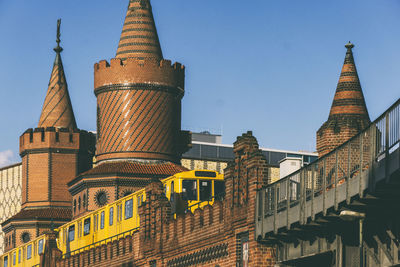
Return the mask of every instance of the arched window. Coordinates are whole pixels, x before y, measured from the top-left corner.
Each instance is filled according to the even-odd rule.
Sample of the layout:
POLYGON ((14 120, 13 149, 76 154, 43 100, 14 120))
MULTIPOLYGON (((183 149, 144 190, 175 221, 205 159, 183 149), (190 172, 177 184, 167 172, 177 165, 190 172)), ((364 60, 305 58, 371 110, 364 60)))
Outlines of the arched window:
POLYGON ((75 214, 76 212, 76 203, 77 205, 76 200, 75 198, 73 206, 74 212, 75 214))
POLYGON ((80 212, 81 206, 81 197, 79 197, 78 202, 78 209, 80 212))
POLYGON ((84 192, 83 197, 83 207, 86 207, 87 205, 86 200, 87 202, 86 195, 84 192))

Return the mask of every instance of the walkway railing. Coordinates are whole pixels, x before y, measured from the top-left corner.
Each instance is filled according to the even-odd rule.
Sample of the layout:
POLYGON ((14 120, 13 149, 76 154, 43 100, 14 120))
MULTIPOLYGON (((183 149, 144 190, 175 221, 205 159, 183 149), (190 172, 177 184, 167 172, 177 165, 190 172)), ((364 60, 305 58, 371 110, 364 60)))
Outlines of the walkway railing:
MULTIPOLYGON (((374 166, 373 162, 379 162, 383 160, 399 148, 400 134, 400 98, 377 119, 364 130, 325 156, 276 182, 268 185, 257 192, 257 208, 256 225, 261 225, 260 221, 266 218, 286 211, 288 215, 284 216, 288 226, 291 217, 297 217, 300 223, 305 223, 309 215, 313 220, 316 212, 315 205, 321 206, 325 214, 327 209, 327 194, 334 199, 335 209, 343 197, 349 203, 354 191, 354 186, 358 186, 358 194, 362 195, 365 188, 369 186, 374 186, 375 182, 373 177, 368 178, 366 186, 361 174, 374 166), (300 213, 296 215, 289 214, 289 209, 299 206, 296 210, 300 213), (322 204, 313 200, 318 197, 322 204)), ((389 173, 389 163, 386 163, 385 175, 389 173)), ((273 221, 275 231, 277 230, 275 217, 273 221)))

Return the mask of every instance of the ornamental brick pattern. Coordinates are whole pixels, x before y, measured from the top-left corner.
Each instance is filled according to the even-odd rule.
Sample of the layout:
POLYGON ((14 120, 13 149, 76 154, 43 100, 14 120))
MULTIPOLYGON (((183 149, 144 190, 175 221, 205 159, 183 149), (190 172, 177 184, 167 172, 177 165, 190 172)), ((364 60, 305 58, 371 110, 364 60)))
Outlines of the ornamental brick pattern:
POLYGON ((97 137, 96 160, 100 163, 106 160, 153 160, 170 161, 179 164, 182 153, 186 151, 190 142, 190 133, 181 131, 181 100, 184 94, 184 68, 179 62, 172 65, 171 61, 162 59, 161 51, 149 0, 130 0, 127 13, 116 58, 112 59, 109 63, 103 60, 94 65, 94 80, 95 94, 97 98, 97 137))
POLYGON ((118 58, 125 59, 129 57, 133 57, 138 59, 153 58, 157 60, 162 60, 162 53, 154 21, 151 4, 149 0, 130 0, 119 44, 116 56, 118 58))
MULTIPOLYGON (((2 222, 11 217, 21 210, 21 201, 22 179, 22 169, 21 162, 17 164, 2 168, 0 168, 0 221, 2 222)), ((4 253, 4 248, 12 244, 12 238, 4 239, 4 234, 0 225, 0 254, 4 253)))
POLYGON ((139 211, 141 224, 139 230, 125 237, 82 252, 63 259, 55 246, 48 246, 44 256, 47 260, 45 266, 142 266, 169 266, 173 267, 196 266, 246 266, 262 267, 275 265, 275 250, 273 245, 263 244, 255 240, 255 193, 268 182, 268 167, 266 159, 259 148, 256 139, 250 131, 237 138, 234 147, 235 159, 228 167, 225 172, 226 186, 226 197, 215 201, 213 206, 208 205, 201 209, 191 212, 179 214, 175 218, 171 214, 171 204, 165 196, 162 183, 158 181, 154 181, 146 187, 146 201, 140 206, 139 211))
POLYGON ((55 49, 56 55, 46 97, 44 102, 42 111, 39 122, 38 127, 58 127, 71 128, 75 129, 77 128, 75 119, 68 90, 68 86, 66 80, 64 70, 60 53, 62 52, 62 48, 58 46, 55 49))
POLYGON ((317 149, 320 157, 321 157, 333 150, 338 146, 357 134, 369 125, 370 121, 361 86, 356 68, 352 51, 354 45, 349 42, 346 46, 347 50, 344 62, 328 119, 317 132, 317 149))

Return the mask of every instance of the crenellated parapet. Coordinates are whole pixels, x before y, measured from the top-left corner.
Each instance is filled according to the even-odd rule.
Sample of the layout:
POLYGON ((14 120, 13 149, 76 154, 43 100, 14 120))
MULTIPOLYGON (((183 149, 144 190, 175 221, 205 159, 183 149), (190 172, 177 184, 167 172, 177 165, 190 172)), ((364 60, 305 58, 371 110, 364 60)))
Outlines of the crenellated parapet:
POLYGON ((169 88, 173 91, 175 88, 182 98, 184 91, 184 87, 185 67, 177 62, 173 64, 170 60, 160 60, 162 61, 148 59, 146 60, 142 60, 134 58, 128 58, 124 60, 117 58, 113 58, 108 63, 105 59, 94 65, 94 82, 95 94, 97 95, 108 89, 111 90, 115 86, 114 90, 118 90, 118 85, 127 87, 132 86, 147 87, 151 89, 165 90, 169 88))
POLYGON ((92 155, 94 153, 95 137, 93 133, 82 130, 63 128, 48 127, 44 128, 38 127, 40 128, 31 128, 26 130, 20 137, 20 145, 19 149, 21 157, 23 157, 28 153, 33 153, 31 152, 39 153, 51 149, 55 152, 65 151, 74 152, 72 151, 78 152, 78 150, 91 151, 92 155))

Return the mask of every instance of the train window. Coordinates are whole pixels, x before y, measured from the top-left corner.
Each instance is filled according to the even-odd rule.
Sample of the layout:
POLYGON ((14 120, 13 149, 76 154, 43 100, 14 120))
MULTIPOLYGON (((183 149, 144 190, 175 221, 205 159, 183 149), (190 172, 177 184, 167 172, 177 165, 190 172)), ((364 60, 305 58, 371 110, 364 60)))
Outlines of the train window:
POLYGON ((111 207, 109 211, 109 224, 110 226, 113 225, 113 221, 114 207, 111 207))
POLYGON ((200 188, 199 186, 200 192, 200 201, 206 201, 210 199, 212 195, 212 182, 208 180, 200 180, 200 188))
POLYGON ((21 263, 22 253, 21 249, 20 248, 18 255, 18 263, 21 263))
POLYGON ((130 199, 125 202, 125 220, 128 219, 132 218, 133 214, 133 199, 130 199))
POLYGON ((81 220, 78 224, 78 238, 82 236, 82 223, 81 220))
POLYGON ((90 218, 88 218, 84 220, 84 235, 86 235, 90 234, 90 223, 91 225, 90 220, 90 218))
POLYGON ((98 215, 97 214, 93 216, 94 222, 94 231, 95 233, 98 229, 98 215))
POLYGON ((40 239, 42 240, 39 240, 38 245, 38 254, 40 254, 44 251, 43 250, 44 239, 40 239))
POLYGON ((75 225, 73 225, 69 227, 68 232, 68 241, 73 241, 75 238, 75 225))
POLYGON ((13 265, 17 264, 16 263, 16 252, 14 252, 13 255, 13 265))
POLYGON ((174 183, 172 180, 171 184, 170 197, 170 202, 173 203, 174 201, 174 191, 175 193, 174 187, 174 183))
POLYGON ((4 267, 8 267, 8 256, 5 256, 4 259, 4 267))
POLYGON ((217 197, 223 195, 225 192, 225 182, 223 181, 214 181, 214 196, 217 197))
POLYGON ((138 209, 140 207, 141 203, 141 197, 139 196, 137 196, 137 203, 138 209))
POLYGON ((120 205, 117 205, 117 220, 118 222, 122 220, 122 204, 118 204, 120 205))
POLYGON ((103 211, 101 212, 100 221, 100 229, 104 229, 105 219, 105 211, 103 211))
POLYGON ((28 260, 31 259, 32 255, 32 244, 31 244, 27 246, 27 258, 28 260))
POLYGON ((210 171, 195 171, 195 176, 198 177, 216 177, 216 172, 210 171))
POLYGON ((183 180, 182 182, 182 186, 183 198, 186 200, 197 200, 197 181, 195 180, 183 180))

